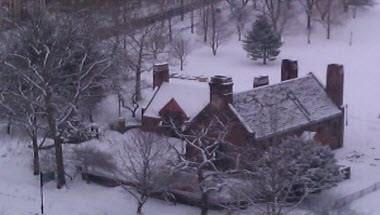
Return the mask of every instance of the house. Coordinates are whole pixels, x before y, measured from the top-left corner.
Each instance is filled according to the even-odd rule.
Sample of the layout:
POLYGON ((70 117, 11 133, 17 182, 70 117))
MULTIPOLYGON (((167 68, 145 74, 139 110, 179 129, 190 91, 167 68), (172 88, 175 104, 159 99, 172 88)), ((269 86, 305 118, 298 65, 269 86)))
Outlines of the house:
POLYGON ((298 77, 298 70, 297 61, 283 60, 281 71, 281 82, 270 85, 268 77, 257 77, 253 79, 253 88, 244 92, 234 93, 233 88, 234 84, 232 78, 218 75, 211 77, 208 83, 195 80, 177 80, 170 77, 168 64, 158 64, 153 67, 153 84, 154 92, 142 115, 142 126, 144 130, 166 133, 170 135, 167 124, 167 118, 174 119, 175 123, 185 129, 190 129, 210 120, 210 116, 217 115, 226 122, 232 124, 227 139, 231 144, 262 144, 277 138, 293 135, 301 135, 305 132, 315 132, 314 139, 334 149, 343 147, 344 123, 343 92, 344 84, 344 73, 342 65, 332 64, 328 66, 327 73, 326 86, 323 86, 315 75, 310 73, 302 77, 298 77))

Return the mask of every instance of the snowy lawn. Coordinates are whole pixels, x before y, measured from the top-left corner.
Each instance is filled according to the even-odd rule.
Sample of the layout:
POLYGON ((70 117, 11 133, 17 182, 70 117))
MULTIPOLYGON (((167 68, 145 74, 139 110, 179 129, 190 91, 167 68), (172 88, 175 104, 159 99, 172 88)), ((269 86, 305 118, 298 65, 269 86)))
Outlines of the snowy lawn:
MULTIPOLYGON (((285 42, 278 60, 265 66, 247 59, 241 43, 235 39, 220 48, 218 55, 214 58, 209 47, 203 47, 194 51, 189 58, 184 74, 211 76, 217 74, 231 76, 234 81, 234 91, 238 92, 251 89, 253 84, 253 78, 262 75, 268 75, 272 84, 280 81, 280 59, 298 59, 300 76, 313 72, 325 84, 327 65, 333 63, 343 64, 345 68, 345 102, 348 106, 348 126, 346 127, 344 148, 336 151, 339 162, 352 167, 352 179, 344 182, 339 186, 322 194, 319 199, 327 201, 345 196, 367 187, 380 180, 380 130, 380 103, 377 98, 380 93, 380 73, 379 69, 380 49, 380 4, 367 11, 362 11, 359 17, 350 21, 342 26, 335 27, 333 31, 333 39, 325 40, 324 29, 318 29, 313 33, 311 46, 306 43, 306 32, 298 31, 285 35, 285 42), (353 45, 349 45, 351 31, 353 36, 353 45)), ((173 69, 178 72, 177 68, 173 69)))
MULTIPOLYGON (((45 214, 60 215, 131 215, 135 214, 136 206, 135 200, 121 188, 108 188, 92 184, 87 184, 78 176, 72 181, 68 181, 67 187, 57 191, 54 181, 47 183, 44 188, 45 202, 45 214)), ((25 147, 25 143, 6 138, 2 138, 0 148, 0 215, 32 215, 39 214, 40 210, 40 202, 39 179, 38 175, 33 178, 30 165, 31 151, 25 147)), ((199 213, 197 208, 169 203, 162 201, 151 199, 144 208, 145 214, 160 215, 191 215, 199 213)), ((218 214, 213 212, 210 214, 218 214)))

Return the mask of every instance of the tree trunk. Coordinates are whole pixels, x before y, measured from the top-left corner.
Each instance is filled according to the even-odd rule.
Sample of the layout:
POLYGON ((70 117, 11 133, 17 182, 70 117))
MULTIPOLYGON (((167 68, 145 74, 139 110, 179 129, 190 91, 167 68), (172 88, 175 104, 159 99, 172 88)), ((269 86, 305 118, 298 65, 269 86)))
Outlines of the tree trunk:
POLYGON ((184 0, 180 0, 181 8, 181 21, 184 21, 185 15, 184 0))
POLYGON ((202 167, 199 167, 197 171, 198 183, 200 189, 202 194, 201 195, 201 215, 207 215, 208 213, 209 204, 208 200, 208 196, 207 189, 205 192, 201 186, 205 179, 203 174, 203 170, 202 167))
POLYGON ((327 17, 327 39, 330 39, 331 37, 331 14, 329 10, 327 17))
POLYGON ((124 101, 122 101, 120 93, 118 93, 118 117, 121 117, 122 106, 122 102, 124 101))
POLYGON ((312 22, 312 12, 311 12, 312 10, 314 8, 309 8, 310 11, 311 9, 311 11, 307 12, 307 43, 310 44, 311 44, 311 38, 312 22))
POLYGON ((33 155, 33 174, 35 175, 39 175, 40 171, 39 158, 39 154, 38 143, 37 136, 35 135, 33 135, 32 139, 33 155))
POLYGON ((53 137, 54 141, 55 154, 56 158, 55 161, 56 161, 57 183, 57 187, 58 189, 62 188, 65 184, 66 182, 65 177, 64 162, 63 158, 62 141, 58 133, 54 110, 54 105, 51 100, 51 92, 48 91, 46 96, 45 97, 45 101, 47 118, 50 134, 53 137))
POLYGON ((168 19, 168 23, 169 37, 169 41, 172 41, 173 40, 173 36, 172 23, 172 19, 171 15, 168 19))
POLYGON ((191 13, 191 25, 190 23, 191 27, 191 32, 193 35, 194 31, 194 10, 192 10, 191 13))
POLYGON ((308 13, 307 16, 307 29, 310 30, 311 28, 311 18, 312 14, 308 13))
POLYGON ((238 41, 241 41, 242 37, 242 29, 239 23, 237 26, 238 37, 238 41))
POLYGON ((93 112, 92 109, 88 110, 89 111, 88 118, 91 124, 92 123, 94 122, 93 113, 93 112))
POLYGON ((136 80, 135 91, 138 102, 139 101, 142 99, 141 88, 141 70, 139 69, 137 69, 136 74, 136 80))
POLYGON ((206 43, 208 40, 209 21, 209 9, 207 5, 206 7, 202 9, 202 13, 201 17, 202 16, 203 37, 203 41, 206 43))
POLYGON ((266 51, 264 51, 263 60, 263 64, 266 65, 267 63, 267 55, 266 51))
POLYGON ((138 215, 142 214, 142 210, 144 203, 143 203, 139 201, 138 204, 137 210, 137 214, 140 214, 138 215))
POLYGON ((352 15, 353 19, 356 19, 357 9, 356 5, 354 8, 353 6, 352 13, 353 17, 352 15))
POLYGON ((66 183, 65 176, 64 164, 63 155, 62 144, 62 140, 58 137, 56 137, 54 141, 55 150, 56 154, 56 158, 57 174, 57 188, 59 189, 63 187, 66 183))
POLYGON ((343 8, 345 13, 347 13, 349 11, 349 7, 348 2, 347 0, 343 0, 343 8))
POLYGON ((212 52, 215 57, 217 53, 217 41, 218 43, 216 24, 217 20, 216 19, 216 11, 214 3, 212 3, 211 6, 211 24, 212 30, 211 28, 212 34, 211 42, 212 44, 212 52))
MULTIPOLYGON (((141 71, 143 60, 144 42, 142 41, 139 48, 138 59, 136 71, 136 80, 135 89, 136 97, 137 101, 140 101, 142 99, 141 86, 141 75, 142 71, 141 71)), ((145 40, 145 38, 141 39, 144 40, 145 40)))
POLYGON ((12 118, 10 117, 9 116, 7 126, 6 131, 7 129, 6 133, 7 131, 7 135, 11 135, 11 132, 12 128, 11 130, 12 126, 12 118))
POLYGON ((208 194, 206 193, 202 193, 201 200, 202 203, 201 208, 201 215, 208 215, 208 207, 209 209, 208 200, 208 194))

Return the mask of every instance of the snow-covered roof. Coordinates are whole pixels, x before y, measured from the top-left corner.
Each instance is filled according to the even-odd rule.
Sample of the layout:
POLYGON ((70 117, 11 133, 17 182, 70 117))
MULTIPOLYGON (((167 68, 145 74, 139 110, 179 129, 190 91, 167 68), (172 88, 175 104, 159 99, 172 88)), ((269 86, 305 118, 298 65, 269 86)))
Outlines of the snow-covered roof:
POLYGON ((144 113, 145 116, 154 117, 158 118, 160 110, 173 98, 185 113, 187 117, 191 120, 193 118, 208 105, 210 100, 209 91, 209 87, 207 82, 203 82, 187 80, 174 79, 170 79, 170 83, 164 82, 160 87, 155 93, 152 97, 151 102, 148 104, 144 113))
POLYGON ((242 123, 255 133, 257 139, 268 137, 274 134, 284 132, 325 119, 339 115, 341 111, 332 101, 328 96, 323 87, 313 74, 309 74, 304 77, 286 81, 277 84, 256 88, 248 91, 235 94, 233 104, 236 111, 241 117, 242 123))

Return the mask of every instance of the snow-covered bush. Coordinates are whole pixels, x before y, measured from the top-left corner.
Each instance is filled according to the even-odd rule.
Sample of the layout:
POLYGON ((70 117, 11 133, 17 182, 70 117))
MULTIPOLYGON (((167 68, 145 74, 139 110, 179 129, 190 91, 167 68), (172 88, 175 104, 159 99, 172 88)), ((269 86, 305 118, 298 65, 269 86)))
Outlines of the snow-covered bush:
POLYGON ((342 179, 338 166, 333 153, 329 147, 310 141, 304 141, 298 138, 290 138, 283 141, 279 144, 275 144, 264 151, 262 155, 257 161, 251 162, 250 169, 245 172, 249 183, 250 190, 247 194, 252 201, 256 203, 260 202, 264 204, 268 210, 268 214, 283 214, 284 208, 293 209, 310 194, 330 188, 337 185, 342 179))
POLYGON ((94 170, 99 171, 103 171, 112 172, 116 170, 116 163, 113 156, 109 153, 100 150, 94 147, 89 146, 85 146, 83 147, 78 147, 73 149, 73 159, 75 166, 79 167, 82 171, 86 172, 94 170))

